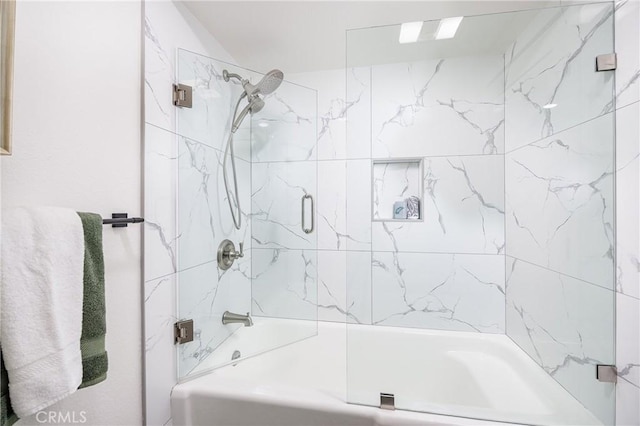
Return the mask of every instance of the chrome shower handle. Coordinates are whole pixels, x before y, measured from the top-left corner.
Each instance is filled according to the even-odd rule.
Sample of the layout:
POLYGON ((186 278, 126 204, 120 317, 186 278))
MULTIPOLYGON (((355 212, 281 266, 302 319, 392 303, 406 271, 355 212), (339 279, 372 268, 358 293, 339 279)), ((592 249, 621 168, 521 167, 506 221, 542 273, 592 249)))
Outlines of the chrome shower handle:
POLYGON ((313 232, 314 228, 314 201, 312 195, 306 194, 302 196, 301 202, 302 206, 301 211, 301 226, 304 233, 309 234, 313 232), (306 228, 305 223, 305 208, 306 204, 304 200, 309 199, 311 203, 311 228, 306 228))

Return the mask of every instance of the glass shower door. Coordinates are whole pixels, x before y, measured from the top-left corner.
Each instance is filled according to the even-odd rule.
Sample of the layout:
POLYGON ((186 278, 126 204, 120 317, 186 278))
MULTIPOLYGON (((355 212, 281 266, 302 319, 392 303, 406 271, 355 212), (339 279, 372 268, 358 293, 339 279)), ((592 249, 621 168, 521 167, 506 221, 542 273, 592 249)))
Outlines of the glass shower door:
POLYGON ((525 424, 613 424, 615 409, 615 384, 596 380, 597 365, 615 364, 614 213, 614 71, 596 72, 596 56, 613 52, 613 4, 599 3, 423 22, 415 43, 398 43, 401 25, 347 31, 347 99, 357 101, 348 112, 347 231, 347 399, 350 403, 525 424))
MULTIPOLYGON (((224 157, 236 105, 239 116, 248 103, 245 98, 236 104, 244 90, 239 81, 232 79, 228 82, 222 77, 224 69, 256 84, 264 75, 182 49, 178 53, 178 83, 193 87, 192 108, 178 108, 176 117, 178 220, 177 258, 178 268, 178 320, 193 320, 194 340, 177 346, 178 377, 182 379, 238 361, 316 334, 317 330, 315 271, 315 232, 305 233, 301 228, 310 223, 313 212, 309 202, 305 202, 306 215, 303 220, 302 192, 316 196, 315 158, 308 158, 303 169, 293 162, 290 153, 315 141, 315 92, 285 82, 271 95, 261 96, 266 104, 261 111, 247 115, 233 135, 233 142, 240 210, 240 229, 236 229, 230 212, 223 176, 224 157), (219 246, 225 240, 230 240, 238 252, 242 242, 244 254, 227 269, 219 268, 217 257, 219 246), (237 323, 221 324, 225 311, 252 317, 253 326, 247 327, 237 323), (282 107, 288 105, 298 105, 305 119, 302 125, 294 126, 282 107), (296 305, 290 300, 300 297, 296 305)), ((229 156, 227 166, 230 193, 234 191, 232 163, 229 156)))

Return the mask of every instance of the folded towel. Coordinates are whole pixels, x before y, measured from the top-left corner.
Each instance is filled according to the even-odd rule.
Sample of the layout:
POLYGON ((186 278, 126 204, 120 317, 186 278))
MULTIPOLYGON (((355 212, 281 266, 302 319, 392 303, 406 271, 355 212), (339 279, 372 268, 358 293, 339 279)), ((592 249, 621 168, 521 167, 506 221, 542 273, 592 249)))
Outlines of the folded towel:
POLYGON ((106 379, 108 364, 107 353, 105 349, 105 336, 106 332, 104 270, 102 238, 103 225, 101 216, 93 213, 78 213, 83 225, 85 249, 84 258, 84 285, 82 331, 80 346, 82 354, 83 377, 80 389, 102 382, 106 379))
POLYGON ((84 240, 81 220, 75 212, 69 209, 36 207, 5 210, 2 215, 2 297, 0 301, 1 324, 0 337, 5 365, 8 373, 11 404, 17 416, 25 417, 45 408, 75 392, 82 380, 82 361, 80 347, 82 319, 84 240))
POLYGON ((14 412, 12 407, 9 393, 8 374, 5 368, 1 350, 0 351, 0 384, 1 388, 0 399, 0 426, 12 426, 18 419, 14 412))

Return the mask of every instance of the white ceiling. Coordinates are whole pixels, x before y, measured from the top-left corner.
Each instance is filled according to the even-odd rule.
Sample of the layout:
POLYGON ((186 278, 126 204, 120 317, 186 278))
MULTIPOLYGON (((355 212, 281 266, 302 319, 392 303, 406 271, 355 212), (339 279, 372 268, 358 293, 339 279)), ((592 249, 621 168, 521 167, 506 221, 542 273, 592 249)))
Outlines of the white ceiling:
MULTIPOLYGON (((559 5, 559 1, 458 1, 454 0, 446 1, 201 1, 182 1, 213 36, 219 41, 241 66, 263 72, 277 67, 287 73, 340 68, 345 66, 346 30, 455 16, 466 16, 535 8, 552 5, 559 5)), ((483 34, 492 40, 505 39, 503 31, 517 31, 519 25, 509 24, 509 20, 502 20, 505 26, 487 25, 483 22, 483 34), (491 34, 485 34, 488 28, 491 34)), ((471 31, 472 37, 477 39, 477 32, 471 31)), ((467 43, 456 43, 461 47, 467 43)))

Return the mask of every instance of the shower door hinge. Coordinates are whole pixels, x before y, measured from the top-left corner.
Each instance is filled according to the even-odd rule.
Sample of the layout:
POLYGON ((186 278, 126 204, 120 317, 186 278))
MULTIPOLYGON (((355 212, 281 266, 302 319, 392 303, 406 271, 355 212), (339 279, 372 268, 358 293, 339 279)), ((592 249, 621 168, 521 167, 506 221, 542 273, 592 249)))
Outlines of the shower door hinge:
POLYGON ((597 365, 596 377, 598 381, 602 382, 615 383, 617 382, 617 367, 614 365, 597 365))
POLYGON ((617 57, 616 53, 611 53, 609 54, 604 54, 596 56, 596 71, 600 72, 601 71, 609 71, 617 69, 617 57))
POLYGON ((179 107, 192 108, 192 87, 187 85, 181 84, 173 84, 173 104, 179 107))
POLYGON ((190 320, 183 320, 179 321, 174 324, 174 344, 181 344, 193 341, 194 336, 193 327, 193 320, 189 319, 190 320))

